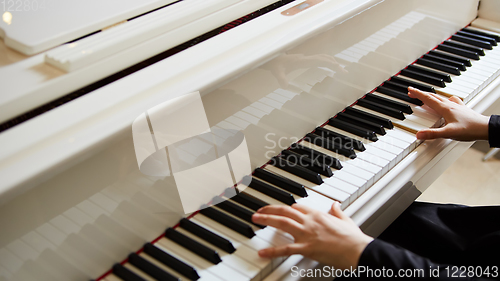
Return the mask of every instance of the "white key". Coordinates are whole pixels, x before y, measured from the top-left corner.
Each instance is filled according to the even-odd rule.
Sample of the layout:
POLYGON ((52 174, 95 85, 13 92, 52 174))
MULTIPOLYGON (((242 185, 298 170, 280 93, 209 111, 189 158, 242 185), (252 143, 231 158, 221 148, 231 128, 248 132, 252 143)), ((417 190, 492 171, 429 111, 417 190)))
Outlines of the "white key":
POLYGON ((378 136, 380 141, 390 144, 403 149, 407 149, 411 144, 412 143, 407 142, 396 137, 391 132, 394 130, 386 130, 386 135, 380 136, 378 136))
MULTIPOLYGON (((267 227, 263 229, 256 227, 252 224, 245 221, 242 222, 249 224, 257 235, 263 239, 276 246, 287 244, 293 242, 293 237, 287 233, 284 232, 273 227, 267 227)), ((254 210, 247 207, 239 203, 228 198, 223 196, 224 200, 231 200, 232 203, 240 207, 248 210, 254 213, 254 210)), ((245 188, 245 186, 240 184, 238 187, 239 190, 244 190, 241 188, 245 188)), ((278 189, 282 189, 272 184, 265 182, 268 184, 278 189)), ((296 195, 292 194, 295 198, 301 198, 296 195)), ((284 191, 287 192, 289 191, 284 191)))
POLYGON ((123 281, 122 279, 113 274, 109 274, 104 278, 101 280, 105 281, 123 281))
POLYGON ((405 149, 389 144, 379 140, 379 141, 372 143, 371 146, 373 146, 382 150, 396 155, 396 160, 397 162, 401 161, 402 157, 407 155, 404 155, 405 149))
MULTIPOLYGON (((192 262, 189 258, 179 254, 178 252, 171 249, 162 245, 158 242, 154 243, 154 246, 181 261, 195 269, 200 278, 199 280, 222 281, 224 280, 208 270, 208 267, 214 265, 204 260, 203 261, 207 263, 203 263, 204 267, 202 267, 192 262)), ((164 240, 167 240, 167 244, 174 243, 169 240, 165 238, 161 238, 164 240)), ((177 245, 181 251, 181 252, 188 251, 181 247, 177 245)), ((196 256, 197 255, 192 254, 194 256, 198 259, 202 259, 196 256)))
MULTIPOLYGON (((296 199, 297 204, 302 204, 309 207, 320 211, 327 212, 331 209, 331 207, 334 202, 333 200, 325 196, 319 194, 311 190, 308 190, 308 197, 296 199)), ((244 192, 263 201, 268 203, 272 205, 287 205, 283 203, 260 192, 247 187, 244 192)))
POLYGON ((425 85, 434 87, 437 90, 435 91, 440 91, 444 93, 445 95, 450 96, 457 96, 461 98, 465 98, 471 93, 466 91, 465 91, 462 89, 456 89, 448 87, 445 87, 445 88, 433 85, 408 77, 400 77, 402 78, 410 81, 419 83, 425 85))
POLYGON ((359 191, 362 193, 367 189, 368 185, 368 180, 362 179, 351 174, 342 169, 337 171, 336 171, 333 177, 335 177, 346 182, 355 186, 358 187, 359 191))
POLYGON ((268 228, 262 229, 237 217, 230 213, 215 206, 212 207, 215 208, 215 209, 237 220, 250 226, 253 230, 256 235, 256 236, 269 243, 272 245, 277 246, 287 244, 291 242, 291 238, 286 235, 282 233, 277 232, 274 228, 268 228))
POLYGON ((404 115, 406 119, 402 121, 410 121, 428 128, 434 126, 437 120, 435 121, 428 120, 413 114, 404 114, 404 115))
POLYGON ((341 170, 345 172, 349 173, 363 179, 367 181, 367 183, 368 187, 374 184, 374 177, 375 173, 370 172, 363 169, 355 166, 350 163, 343 163, 343 167, 341 170))
POLYGON ((393 168, 395 165, 397 161, 397 155, 386 151, 376 147, 372 146, 367 146, 367 152, 382 159, 389 161, 389 169, 393 168))
MULTIPOLYGON (((383 166, 388 166, 389 162, 390 161, 382 160, 387 163, 383 165, 379 165, 359 159, 361 158, 358 156, 366 152, 365 151, 361 152, 356 151, 357 158, 353 159, 348 158, 331 151, 325 149, 321 147, 316 146, 313 144, 306 142, 302 142, 303 145, 333 157, 337 158, 341 163, 344 166, 345 163, 351 163, 352 165, 374 174, 374 181, 376 181, 389 169, 387 168, 384 172, 383 166)), ((336 128, 331 127, 335 130, 336 128)), ((334 175, 335 177, 335 172, 334 175)))
POLYGON ((333 186, 338 189, 343 191, 348 194, 350 194, 350 198, 349 199, 351 203, 356 199, 357 199, 362 192, 359 191, 359 188, 353 185, 341 180, 337 178, 332 177, 327 180, 329 185, 333 186))
POLYGON ((125 263, 123 266, 140 277, 147 281, 153 281, 157 280, 153 278, 147 274, 143 272, 142 271, 131 264, 129 263, 125 263))
POLYGON ((270 271, 280 263, 280 259, 274 259, 262 258, 258 255, 258 251, 267 248, 274 246, 256 236, 249 238, 246 237, 201 214, 198 214, 193 217, 190 220, 224 238, 231 241, 236 250, 235 254, 251 263, 252 264, 260 268, 263 275, 267 275, 270 271))
POLYGON ((363 142, 366 150, 362 152, 356 152, 356 155, 363 153, 367 153, 372 154, 381 158, 388 161, 390 162, 388 163, 391 169, 394 165, 395 165, 396 161, 397 154, 387 151, 379 149, 378 147, 374 145, 377 142, 373 142, 350 133, 334 127, 327 125, 324 128, 338 133, 360 141, 363 142))
POLYGON ((479 84, 476 80, 464 78, 463 76, 459 76, 448 73, 422 65, 417 65, 422 68, 426 69, 430 71, 434 71, 440 73, 444 75, 449 75, 452 81, 451 83, 446 81, 446 85, 453 84, 458 84, 468 88, 472 90, 476 88, 479 84))
POLYGON ((351 195, 344 191, 336 188, 326 182, 327 178, 323 184, 314 187, 313 190, 314 190, 331 198, 340 202, 342 206, 346 206, 353 202, 351 202, 350 198, 351 200, 351 195))
MULTIPOLYGON (((246 261, 254 266, 258 268, 262 278, 269 273, 272 269, 272 260, 270 259, 261 258, 258 253, 257 254, 258 249, 254 249, 235 239, 224 234, 217 229, 211 227, 206 224, 195 219, 190 219, 195 223, 230 241, 233 245, 236 250, 235 252, 231 254, 236 256, 246 261)), ((213 245, 210 246, 213 247, 213 245)))
POLYGON ((369 109, 356 105, 354 105, 353 108, 381 117, 391 120, 391 121, 395 126, 399 126, 401 128, 409 131, 415 133, 423 129, 429 128, 428 127, 411 121, 409 120, 400 120, 389 116, 369 109))
POLYGON ((415 134, 409 132, 396 127, 392 128, 394 129, 388 130, 387 129, 386 134, 393 137, 393 138, 401 140, 406 142, 410 144, 410 150, 413 150, 416 146, 418 142, 417 138, 416 138, 415 134))
POLYGON ((211 244, 188 231, 187 231, 180 227, 177 227, 176 230, 181 233, 190 238, 212 249, 216 250, 221 258, 222 262, 226 265, 246 276, 252 279, 259 277, 260 272, 260 268, 250 263, 238 255, 229 253, 211 244))
MULTIPOLYGON (((362 168, 367 168, 366 171, 376 171, 375 176, 375 180, 377 180, 384 174, 388 171, 389 167, 391 161, 376 156, 370 152, 371 149, 360 152, 356 151, 357 158, 353 159, 350 159, 338 154, 333 152, 329 152, 330 155, 337 158, 343 163, 348 163, 357 161, 361 161, 360 165, 356 165, 362 168)), ((313 147, 311 148, 319 150, 319 147, 313 147)), ((342 130, 337 130, 337 132, 342 133, 342 130)), ((346 136, 350 136, 346 131, 346 136)), ((337 129, 332 127, 330 128, 337 129)), ((369 142, 368 140, 365 141, 369 142)))
MULTIPOLYGON (((308 194, 312 193, 317 192, 332 199, 340 202, 346 206, 349 204, 349 201, 345 201, 349 199, 349 195, 340 190, 338 190, 330 186, 324 184, 318 185, 316 184, 301 178, 295 175, 275 167, 271 165, 267 165, 264 169, 270 172, 284 177, 290 179, 307 187, 308 189, 308 194)), ((293 195, 297 203, 303 198, 299 197, 300 196, 293 195)))
POLYGON ((432 112, 414 104, 405 101, 377 92, 373 92, 372 94, 388 99, 405 104, 409 105, 411 108, 413 112, 413 114, 425 119, 435 122, 440 119, 440 117, 437 113, 433 112, 432 112))
POLYGON ((216 265, 213 264, 194 253, 186 249, 173 241, 166 238, 162 238, 156 242, 155 246, 171 254, 174 253, 188 261, 187 263, 191 264, 197 271, 200 276, 205 274, 205 271, 207 271, 214 275, 218 278, 228 281, 235 280, 249 280, 251 279, 227 266, 222 262, 216 265))
MULTIPOLYGON (((156 266, 162 270, 182 280, 189 280, 188 278, 176 271, 175 270, 175 269, 169 267, 160 262, 154 258, 143 252, 142 252, 138 255, 140 256, 151 263, 152 264, 156 266)), ((197 280, 203 280, 203 278, 201 278, 197 280)))
POLYGON ((398 148, 402 149, 402 152, 397 155, 402 157, 399 161, 410 153, 414 147, 412 149, 412 144, 410 143, 405 142, 396 138, 391 135, 386 133, 386 135, 380 137, 380 142, 383 143, 390 145, 391 149, 398 148))
MULTIPOLYGON (((353 159, 348 158, 331 151, 326 150, 322 150, 323 148, 307 143, 310 148, 324 153, 334 157, 338 159, 343 167, 341 170, 350 174, 356 177, 358 177, 367 181, 367 185, 365 188, 358 186, 356 187, 360 189, 360 193, 362 193, 376 181, 380 179, 388 170, 389 163, 390 161, 383 159, 381 159, 385 162, 380 165, 373 164, 362 159, 359 156, 363 154, 370 154, 366 150, 362 152, 356 151, 357 158, 353 159), (384 170, 384 165, 386 167, 384 170)), ((335 170, 332 178, 336 178, 341 180, 345 182, 349 182, 349 179, 345 177, 343 173, 337 173, 335 170)), ((338 130, 337 133, 342 133, 342 130, 338 130)), ((331 127, 333 129, 337 129, 332 127, 331 127)))

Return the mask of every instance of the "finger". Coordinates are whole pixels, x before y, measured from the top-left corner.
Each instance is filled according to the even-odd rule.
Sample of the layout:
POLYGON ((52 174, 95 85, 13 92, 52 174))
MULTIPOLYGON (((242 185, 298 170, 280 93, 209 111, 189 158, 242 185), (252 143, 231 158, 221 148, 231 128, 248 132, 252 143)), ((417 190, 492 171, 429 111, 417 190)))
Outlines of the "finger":
POLYGON ((439 100, 442 102, 444 102, 448 100, 448 99, 440 95, 434 93, 430 93, 430 95, 439 100))
POLYGON ((259 256, 263 257, 264 258, 271 258, 284 256, 288 256, 296 254, 301 254, 304 252, 305 246, 302 244, 297 244, 293 243, 295 244, 289 244, 281 246, 263 249, 258 251, 259 256))
POLYGON ((458 97, 456 96, 452 96, 448 99, 451 101, 458 104, 463 105, 464 105, 463 101, 458 97))
POLYGON ((270 205, 269 205, 262 208, 257 211, 258 213, 263 214, 278 215, 287 217, 292 219, 302 224, 304 221, 304 214, 303 214, 297 210, 292 208, 288 206, 270 205))
POLYGON ((442 107, 441 100, 427 93, 412 87, 408 87, 408 95, 413 98, 415 98, 421 100, 424 104, 428 106, 434 110, 439 113, 442 107))
POLYGON ((295 209, 304 214, 308 214, 314 212, 315 210, 307 206, 299 204, 293 204, 291 207, 295 209))
POLYGON ((418 139, 425 140, 441 138, 448 138, 450 137, 447 128, 446 130, 446 125, 445 127, 439 128, 434 128, 424 129, 417 132, 416 136, 418 139))
POLYGON ((265 214, 255 213, 252 216, 252 221, 258 224, 271 226, 289 233, 295 237, 299 237, 304 230, 303 226, 296 221, 292 219, 282 216, 265 214))
POLYGON ((344 214, 344 213, 341 209, 341 204, 338 202, 334 202, 332 205, 331 210, 330 208, 329 214, 330 214, 340 219, 344 220, 349 218, 348 216, 344 214))

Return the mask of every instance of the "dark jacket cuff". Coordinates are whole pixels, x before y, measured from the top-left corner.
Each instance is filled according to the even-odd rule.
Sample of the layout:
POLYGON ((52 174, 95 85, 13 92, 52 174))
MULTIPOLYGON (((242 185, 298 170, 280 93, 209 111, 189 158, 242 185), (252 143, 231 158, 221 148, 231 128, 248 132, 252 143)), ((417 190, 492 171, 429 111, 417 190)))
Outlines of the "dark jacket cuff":
POLYGON ((500 115, 492 115, 489 120, 488 133, 488 138, 490 147, 500 147, 500 115))

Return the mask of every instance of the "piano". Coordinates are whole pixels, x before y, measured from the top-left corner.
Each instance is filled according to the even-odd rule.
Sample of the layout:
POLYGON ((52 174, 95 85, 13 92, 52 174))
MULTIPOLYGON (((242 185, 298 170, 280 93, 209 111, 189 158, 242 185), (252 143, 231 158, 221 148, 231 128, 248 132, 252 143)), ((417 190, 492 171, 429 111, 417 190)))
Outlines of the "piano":
MULTIPOLYGON (((124 2, 121 8, 89 2, 89 6, 76 5, 81 13, 62 11, 61 1, 48 1, 55 17, 73 18, 66 29, 42 29, 22 11, 9 10, 10 1, 5 1, 0 30, 0 126, 0 280, 299 280, 290 269, 321 269, 321 264, 298 255, 270 260, 258 257, 257 250, 291 241, 292 237, 275 229, 252 224, 247 218, 264 204, 304 204, 325 211, 337 200, 345 211, 367 234, 377 236, 472 144, 450 140, 418 141, 414 133, 421 128, 442 125, 441 119, 404 94, 408 85, 446 96, 457 95, 472 109, 484 114, 498 113, 500 61, 500 2, 493 0, 307 0, 262 0, 208 1, 187 0, 179 1, 146 1, 142 4, 124 2), (219 203, 191 214, 184 214, 174 180, 168 176, 150 176, 140 172, 134 149, 132 125, 137 117, 160 103, 199 91, 209 125, 222 141, 231 137, 232 130, 244 133, 253 172, 250 186, 236 185, 241 192, 233 197, 218 196, 219 203), (33 25, 27 29, 18 27, 24 20, 33 25), (293 162, 300 157, 305 163, 293 162)), ((39 13, 48 22, 38 21, 38 25, 55 28, 46 13, 39 13)), ((202 145, 199 152, 192 152, 192 157, 203 156, 202 145)))

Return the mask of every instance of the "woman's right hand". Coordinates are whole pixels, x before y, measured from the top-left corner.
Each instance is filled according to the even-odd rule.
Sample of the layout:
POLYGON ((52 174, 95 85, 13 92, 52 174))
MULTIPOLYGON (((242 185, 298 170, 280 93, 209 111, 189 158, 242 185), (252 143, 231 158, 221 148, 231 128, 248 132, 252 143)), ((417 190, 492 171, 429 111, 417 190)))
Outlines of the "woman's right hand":
POLYGON ((408 87, 408 95, 413 98, 417 98, 445 119, 445 126, 438 128, 432 128, 420 130, 416 135, 418 139, 427 140, 425 139, 448 138, 461 141, 488 140, 488 129, 489 117, 480 114, 467 107, 459 98, 454 96, 448 99, 436 94, 421 91, 412 87, 408 87))

